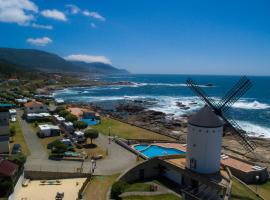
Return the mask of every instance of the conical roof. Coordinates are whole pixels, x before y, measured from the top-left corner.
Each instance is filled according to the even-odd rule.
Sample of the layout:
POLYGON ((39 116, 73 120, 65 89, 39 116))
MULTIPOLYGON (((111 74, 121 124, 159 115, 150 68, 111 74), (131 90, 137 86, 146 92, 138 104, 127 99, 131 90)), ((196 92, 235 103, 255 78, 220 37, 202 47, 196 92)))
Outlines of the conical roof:
POLYGON ((204 127, 212 128, 224 126, 222 125, 224 124, 222 119, 214 113, 210 107, 206 105, 195 114, 190 117, 188 121, 188 123, 195 126, 204 127))

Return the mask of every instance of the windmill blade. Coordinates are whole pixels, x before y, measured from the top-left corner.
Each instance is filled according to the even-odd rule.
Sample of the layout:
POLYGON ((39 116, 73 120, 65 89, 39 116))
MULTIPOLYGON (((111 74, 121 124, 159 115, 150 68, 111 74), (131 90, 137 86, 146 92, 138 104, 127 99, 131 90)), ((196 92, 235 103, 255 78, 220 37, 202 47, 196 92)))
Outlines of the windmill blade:
POLYGON ((222 115, 221 117, 230 129, 233 135, 234 136, 235 136, 237 140, 244 148, 247 152, 251 152, 255 150, 256 146, 254 142, 250 140, 250 138, 247 133, 247 132, 242 129, 234 120, 228 117, 227 118, 222 115))
POLYGON ((244 76, 235 84, 233 88, 226 93, 226 94, 218 104, 218 108, 223 112, 226 112, 233 104, 251 88, 252 84, 250 80, 246 77, 244 76))
POLYGON ((202 101, 203 101, 208 105, 215 111, 217 111, 218 106, 217 105, 215 101, 214 101, 210 98, 208 96, 198 85, 196 82, 191 79, 187 79, 186 83, 188 87, 189 87, 199 96, 202 101))

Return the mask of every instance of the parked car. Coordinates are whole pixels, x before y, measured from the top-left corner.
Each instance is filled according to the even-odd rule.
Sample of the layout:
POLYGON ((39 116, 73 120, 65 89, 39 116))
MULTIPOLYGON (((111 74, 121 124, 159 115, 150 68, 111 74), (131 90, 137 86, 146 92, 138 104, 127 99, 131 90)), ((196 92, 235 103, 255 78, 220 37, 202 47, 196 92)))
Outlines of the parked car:
POLYGON ((12 117, 11 120, 11 122, 16 122, 16 117, 12 117))
POLYGON ((16 154, 21 153, 21 145, 19 144, 14 144, 12 150, 12 154, 16 154))

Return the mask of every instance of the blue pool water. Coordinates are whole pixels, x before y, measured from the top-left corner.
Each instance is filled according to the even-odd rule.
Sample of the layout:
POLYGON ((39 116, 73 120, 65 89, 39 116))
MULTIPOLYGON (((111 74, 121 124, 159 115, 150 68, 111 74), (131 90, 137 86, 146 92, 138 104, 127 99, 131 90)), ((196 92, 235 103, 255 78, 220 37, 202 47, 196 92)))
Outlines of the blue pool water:
POLYGON ((99 120, 96 120, 83 118, 79 121, 82 121, 86 123, 90 126, 95 125, 99 123, 99 120))
POLYGON ((135 144, 134 149, 138 151, 145 156, 149 158, 155 157, 158 156, 173 155, 180 154, 184 154, 186 153, 182 151, 177 149, 171 148, 167 148, 155 145, 150 145, 152 146, 146 145, 136 145, 135 144))

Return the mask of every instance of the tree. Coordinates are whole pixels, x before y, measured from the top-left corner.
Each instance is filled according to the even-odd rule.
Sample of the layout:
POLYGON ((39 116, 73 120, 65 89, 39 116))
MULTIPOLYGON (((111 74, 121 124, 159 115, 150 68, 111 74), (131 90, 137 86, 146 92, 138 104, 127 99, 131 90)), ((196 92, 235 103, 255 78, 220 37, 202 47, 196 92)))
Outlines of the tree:
POLYGON ((90 138, 91 142, 92 145, 92 140, 98 138, 99 134, 99 133, 97 130, 93 129, 89 129, 87 130, 86 130, 84 135, 85 135, 86 138, 90 138))
POLYGON ((61 117, 65 117, 71 113, 65 110, 63 110, 59 112, 59 114, 61 117))
POLYGON ((84 129, 88 127, 87 123, 86 123, 82 121, 75 121, 74 123, 73 121, 74 128, 79 129, 79 130, 84 129))
POLYGON ((26 156, 22 154, 18 154, 11 156, 9 159, 10 161, 15 163, 19 165, 19 166, 23 166, 26 161, 26 156))
POLYGON ((128 183, 127 183, 123 181, 119 181, 115 182, 112 186, 111 191, 111 198, 114 199, 122 199, 118 196, 120 195, 126 190, 124 189, 128 187, 128 183))
POLYGON ((62 142, 58 140, 54 142, 51 147, 53 148, 51 148, 53 153, 62 153, 66 152, 68 148, 67 149, 67 145, 62 142))
POLYGON ((58 108, 57 106, 55 110, 57 114, 58 113, 60 113, 58 112, 65 110, 67 108, 64 106, 58 106, 58 108))
POLYGON ((78 117, 72 114, 69 114, 65 117, 67 121, 74 122, 78 120, 78 117))

